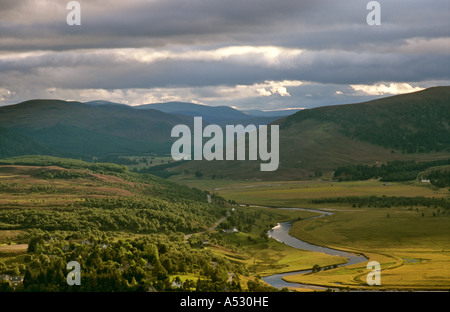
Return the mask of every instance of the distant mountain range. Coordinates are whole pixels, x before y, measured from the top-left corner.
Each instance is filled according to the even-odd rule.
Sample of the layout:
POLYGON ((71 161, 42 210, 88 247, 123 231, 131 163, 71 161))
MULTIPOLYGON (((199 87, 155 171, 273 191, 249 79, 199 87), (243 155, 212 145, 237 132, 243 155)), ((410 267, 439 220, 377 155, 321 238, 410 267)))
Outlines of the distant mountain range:
POLYGON ((285 109, 283 110, 272 110, 268 111, 254 110, 244 110, 242 111, 246 113, 253 116, 262 117, 274 116, 279 117, 285 117, 293 114, 299 111, 304 110, 302 109, 285 109))
MULTIPOLYGON (((254 110, 240 110, 227 106, 211 106, 185 102, 167 102, 163 103, 144 104, 132 107, 139 110, 148 109, 155 109, 167 113, 195 117, 201 117, 207 122, 217 124, 223 126, 227 124, 233 124, 238 121, 242 124, 266 124, 282 117, 291 115, 300 110, 301 109, 274 110, 270 111, 254 110)), ((111 105, 127 106, 128 105, 106 101, 99 101, 92 101, 85 103, 96 106, 111 105)))
POLYGON ((5 157, 35 154, 80 158, 103 157, 112 154, 116 155, 169 154, 171 146, 174 140, 170 137, 172 128, 178 124, 192 125, 194 116, 203 117, 205 124, 212 123, 222 125, 239 123, 244 125, 251 124, 267 124, 279 118, 278 116, 254 116, 226 106, 213 107, 189 103, 175 102, 143 105, 131 107, 127 105, 106 101, 91 101, 86 103, 57 100, 31 100, 19 104, 0 107, 0 157, 5 157))
POLYGON ((278 124, 280 128, 280 166, 276 172, 260 172, 259 167, 260 161, 192 161, 169 170, 180 172, 201 172, 205 177, 212 176, 236 179, 270 179, 279 180, 308 178, 331 172, 339 166, 358 163, 373 164, 393 160, 427 160, 450 157, 450 87, 436 87, 413 93, 393 96, 363 103, 320 107, 300 111, 290 116, 276 120, 273 124, 278 124))
POLYGON ((154 109, 167 113, 189 116, 195 117, 200 116, 205 120, 211 123, 215 123, 248 119, 254 117, 233 108, 226 106, 209 106, 190 103, 180 102, 169 102, 167 103, 162 103, 150 104, 135 106, 135 108, 139 110, 154 109))
MULTIPOLYGON (((174 102, 144 105, 135 107, 104 101, 94 101, 86 103, 55 100, 33 100, 0 108, 0 157, 5 157, 35 154, 87 159, 116 155, 170 154, 170 149, 175 139, 169 136, 174 125, 183 124, 192 127, 194 115, 203 117, 204 123, 229 124, 278 124, 280 128, 280 166, 276 172, 260 172, 260 161, 192 161, 168 169, 176 172, 201 171, 205 176, 212 175, 236 179, 258 178, 265 179, 299 179, 333 171, 337 166, 359 163, 371 164, 397 159, 435 159, 450 156, 450 87, 437 87, 414 93, 389 97, 363 103, 331 106, 301 110, 288 116, 264 116, 268 112, 254 111, 243 112, 229 107, 212 107, 190 103, 174 102)), ((276 113, 280 114, 294 112, 290 110, 276 113)))
POLYGON ((165 103, 158 103, 135 106, 136 109, 155 109, 164 112, 174 114, 196 117, 200 116, 207 122, 224 126, 228 124, 234 124, 239 123, 244 125, 253 124, 268 124, 282 117, 290 115, 296 112, 296 110, 284 110, 268 111, 254 110, 242 111, 226 106, 211 106, 182 102, 169 102, 165 103))
POLYGON ((0 136, 1 157, 25 155, 30 154, 40 154, 69 157, 82 157, 103 156, 111 154, 126 155, 134 155, 148 153, 160 154, 170 152, 172 141, 170 137, 171 129, 178 124, 184 124, 191 125, 192 118, 184 116, 169 114, 153 109, 142 111, 126 106, 118 105, 93 105, 77 102, 71 102, 56 100, 34 100, 0 108, 0 125, 5 129, 0 136))

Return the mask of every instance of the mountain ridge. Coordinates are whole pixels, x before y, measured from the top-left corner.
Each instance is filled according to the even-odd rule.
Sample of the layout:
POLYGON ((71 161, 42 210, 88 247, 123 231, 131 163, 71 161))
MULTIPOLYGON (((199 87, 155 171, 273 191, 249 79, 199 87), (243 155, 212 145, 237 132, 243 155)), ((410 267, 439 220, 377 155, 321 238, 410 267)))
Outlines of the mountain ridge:
POLYGON ((323 175, 330 177, 336 167, 354 164, 377 164, 392 160, 432 160, 450 157, 450 87, 438 87, 413 93, 388 97, 361 103, 327 106, 300 111, 290 116, 279 119, 271 124, 280 126, 280 165, 276 172, 259 172, 260 161, 236 161, 232 162, 220 161, 192 161, 170 169, 175 172, 198 172, 205 176, 219 176, 230 179, 292 180, 317 178, 323 175))
POLYGON ((133 106, 101 100, 87 102, 56 100, 58 99, 34 99, 11 105, 0 107, 0 123, 5 132, 0 138, 0 143, 3 147, 0 151, 0 157, 18 156, 30 154, 42 154, 66 157, 77 157, 88 158, 113 154, 126 155, 156 154, 165 155, 169 154, 172 143, 171 130, 177 124, 192 126, 194 116, 204 117, 204 124, 216 123, 223 127, 227 124, 268 124, 279 117, 255 117, 226 106, 215 107, 181 102, 143 105, 143 107, 133 106), (191 111, 179 111, 180 105, 191 111), (13 135, 16 139, 10 140, 13 135))
POLYGON ((185 102, 165 102, 166 103, 143 104, 145 105, 134 106, 134 108, 139 110, 154 109, 167 113, 195 117, 202 117, 205 121, 222 126, 229 124, 238 123, 246 125, 251 124, 266 124, 274 121, 280 117, 276 114, 272 115, 268 114, 253 115, 237 109, 227 106, 211 106, 185 102))
MULTIPOLYGON (((0 107, 0 123, 3 127, 16 134, 29 139, 30 143, 35 142, 55 151, 49 155, 69 157, 86 157, 99 156, 110 153, 123 154, 168 153, 173 140, 170 136, 171 129, 178 124, 191 124, 191 119, 183 116, 168 114, 155 110, 138 111, 130 107, 106 105, 95 106, 79 102, 73 102, 58 100, 32 100, 12 105, 0 107)), ((31 154, 24 151, 21 153, 4 156, 17 156, 31 154)))
MULTIPOLYGON (((388 97, 361 103, 326 106, 298 111, 294 114, 264 122, 280 126, 280 168, 273 173, 259 173, 259 162, 240 161, 190 162, 168 169, 175 172, 182 172, 186 169, 191 172, 201 171, 206 174, 236 179, 304 179, 321 172, 330 174, 337 167, 356 163, 371 164, 392 160, 433 159, 450 156, 450 87, 435 87, 418 92, 388 97)), ((185 124, 192 128, 193 120, 192 116, 166 113, 155 109, 138 109, 124 105, 114 105, 104 101, 87 103, 57 100, 32 100, 0 108, 0 123, 2 127, 0 134, 0 157, 7 157, 31 154, 42 154, 56 156, 89 158, 108 155, 119 155, 168 154, 175 139, 170 137, 171 129, 178 124, 185 124)), ((230 124, 258 124, 259 119, 239 119, 230 124)), ((241 118, 252 116, 237 112, 241 118)))

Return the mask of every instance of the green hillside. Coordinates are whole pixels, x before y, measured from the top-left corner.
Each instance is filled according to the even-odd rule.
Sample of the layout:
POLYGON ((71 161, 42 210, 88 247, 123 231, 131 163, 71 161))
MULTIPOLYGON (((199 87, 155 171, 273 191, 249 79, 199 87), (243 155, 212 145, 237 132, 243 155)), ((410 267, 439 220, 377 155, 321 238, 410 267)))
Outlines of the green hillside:
POLYGON ((3 200, 0 204, 0 230, 39 228, 43 230, 100 230, 104 231, 123 230, 139 233, 156 233, 169 231, 189 233, 199 231, 214 224, 214 222, 225 214, 225 208, 218 204, 208 204, 205 192, 176 184, 154 176, 129 172, 125 167, 114 164, 90 163, 78 160, 43 156, 26 156, 0 160, 0 174, 3 178, 0 184, 0 191, 3 200))
POLYGON ((71 102, 55 100, 34 100, 0 108, 0 125, 19 136, 30 138, 32 142, 46 148, 37 149, 30 143, 23 146, 22 150, 16 147, 18 140, 3 140, 3 149, 11 151, 3 156, 14 156, 30 154, 47 154, 68 157, 81 157, 104 156, 112 153, 126 155, 132 155, 150 153, 162 154, 169 153, 172 140, 170 136, 171 130, 175 124, 190 124, 191 120, 182 116, 177 116, 150 109, 138 111, 130 107, 116 105, 105 105, 97 106, 75 102, 71 102))
POLYGON ((37 143, 30 138, 19 134, 15 132, 4 128, 0 128, 0 157, 6 157, 18 155, 31 154, 53 154, 56 152, 41 144, 37 143))
POLYGON ((309 120, 315 120, 323 122, 332 122, 338 125, 340 131, 348 137, 388 148, 393 148, 407 153, 441 151, 450 152, 450 87, 436 87, 419 92, 380 99, 364 103, 347 105, 321 107, 316 109, 305 110, 288 117, 281 124, 282 129, 287 129, 294 124, 309 120))
POLYGON ((331 177, 334 170, 341 166, 360 164, 373 165, 395 160, 412 160, 421 161, 441 159, 450 157, 450 87, 437 87, 414 93, 389 97, 363 103, 322 107, 301 111, 273 123, 280 125, 280 165, 276 172, 259 172, 260 161, 195 161, 170 169, 179 173, 188 172, 192 174, 198 172, 205 178, 213 176, 234 179, 249 179, 290 180, 314 178, 325 176, 331 177))

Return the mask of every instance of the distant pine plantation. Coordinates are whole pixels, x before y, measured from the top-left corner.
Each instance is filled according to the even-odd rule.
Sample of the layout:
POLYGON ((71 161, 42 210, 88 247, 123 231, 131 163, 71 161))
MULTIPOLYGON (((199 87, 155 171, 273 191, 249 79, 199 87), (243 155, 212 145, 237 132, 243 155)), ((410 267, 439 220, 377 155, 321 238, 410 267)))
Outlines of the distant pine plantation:
POLYGON ((380 182, 409 181, 418 179, 420 173, 430 168, 442 166, 448 166, 443 169, 441 168, 437 168, 421 175, 422 179, 430 180, 430 183, 439 187, 443 187, 450 186, 450 159, 444 159, 442 160, 424 162, 406 161, 388 161, 387 163, 380 166, 372 165, 374 166, 365 165, 361 164, 344 166, 339 167, 334 171, 333 178, 340 181, 356 181, 367 180, 373 178, 380 178, 380 182))
POLYGON ((414 197, 379 196, 359 197, 354 196, 352 197, 346 197, 324 198, 310 200, 310 203, 315 204, 331 203, 348 204, 354 207, 373 207, 378 208, 405 207, 413 208, 411 207, 419 207, 436 208, 439 214, 440 212, 445 214, 450 213, 450 200, 445 198, 436 199, 438 198, 414 197))

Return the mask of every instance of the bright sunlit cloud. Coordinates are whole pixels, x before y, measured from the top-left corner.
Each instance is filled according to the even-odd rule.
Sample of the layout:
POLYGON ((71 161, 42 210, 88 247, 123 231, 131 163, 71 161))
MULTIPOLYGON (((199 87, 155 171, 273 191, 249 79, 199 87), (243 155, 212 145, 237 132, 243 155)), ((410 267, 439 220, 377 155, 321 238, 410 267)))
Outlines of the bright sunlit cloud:
MULTIPOLYGON (((106 53, 106 51, 118 59, 125 62, 154 63, 160 61, 176 60, 189 61, 223 61, 255 63, 270 66, 279 66, 285 64, 303 53, 302 49, 285 48, 274 46, 229 46, 216 49, 182 49, 174 47, 173 49, 162 50, 147 48, 119 49, 113 49, 100 51, 100 53, 106 53)), ((90 51, 85 51, 85 53, 93 53, 90 51)), ((94 52, 99 54, 99 51, 94 52)))
MULTIPOLYGON (((284 97, 289 95, 288 88, 301 86, 304 83, 300 81, 264 81, 266 82, 250 85, 203 87, 167 88, 140 88, 118 89, 86 89, 78 90, 74 89, 52 88, 46 88, 42 96, 43 98, 61 98, 63 95, 67 100, 71 100, 85 102, 95 99, 107 101, 134 106, 145 104, 178 101, 189 102, 199 104, 203 104, 209 102, 219 102, 225 98, 235 100, 276 96, 284 97)), ((0 89, 0 99, 11 94, 11 91, 4 89, 0 89)))
POLYGON ((349 85, 359 95, 363 94, 364 95, 382 95, 389 94, 394 95, 415 92, 425 89, 420 87, 414 87, 407 83, 390 83, 389 85, 385 84, 365 85, 349 85))

